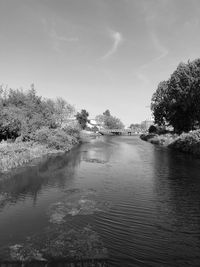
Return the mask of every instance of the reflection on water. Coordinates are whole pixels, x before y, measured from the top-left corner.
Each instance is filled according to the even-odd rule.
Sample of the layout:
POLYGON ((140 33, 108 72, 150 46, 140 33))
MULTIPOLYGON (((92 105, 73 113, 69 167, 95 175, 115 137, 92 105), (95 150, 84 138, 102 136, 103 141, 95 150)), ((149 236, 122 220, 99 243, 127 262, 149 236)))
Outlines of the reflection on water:
POLYGON ((80 154, 77 150, 73 150, 64 156, 55 156, 50 158, 45 162, 41 164, 34 166, 27 167, 23 172, 23 170, 13 175, 10 174, 6 175, 2 175, 0 182, 0 189, 1 201, 4 197, 5 201, 0 202, 2 209, 8 202, 15 203, 20 199, 26 198, 27 196, 32 198, 34 203, 36 204, 37 198, 41 191, 47 187, 53 187, 64 188, 67 181, 74 177, 75 168, 80 162, 80 154))
POLYGON ((7 176, 3 175, 0 180, 0 247, 2 251, 10 247, 12 256, 13 248, 16 257, 16 249, 30 249, 42 257, 55 255, 47 244, 58 244, 58 251, 63 257, 65 252, 71 246, 71 256, 78 251, 83 258, 86 253, 85 246, 91 258, 96 253, 105 256, 105 252, 109 259, 110 266, 200 266, 200 181, 199 177, 200 169, 199 159, 195 159, 190 156, 170 151, 142 141, 137 137, 114 137, 108 136, 94 139, 89 143, 82 144, 65 155, 53 157, 34 166, 30 166, 7 176), (77 240, 75 244, 72 240, 77 240))

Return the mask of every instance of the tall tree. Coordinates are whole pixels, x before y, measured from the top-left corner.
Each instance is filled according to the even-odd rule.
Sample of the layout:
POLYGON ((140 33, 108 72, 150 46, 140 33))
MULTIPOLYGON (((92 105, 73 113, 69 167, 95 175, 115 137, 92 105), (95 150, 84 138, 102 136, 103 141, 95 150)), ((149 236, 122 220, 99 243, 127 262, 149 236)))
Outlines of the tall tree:
POLYGON ((111 116, 111 114, 109 110, 108 109, 102 114, 106 116, 111 116))
POLYGON ((104 127, 108 129, 123 129, 124 127, 124 126, 120 119, 111 115, 109 110, 107 110, 102 114, 104 115, 97 115, 96 118, 95 118, 98 123, 104 127))
POLYGON ((54 117, 56 124, 58 124, 59 127, 61 127, 66 124, 68 119, 75 113, 75 108, 60 97, 59 99, 58 97, 54 103, 54 117))
POLYGON ((87 124, 87 122, 89 122, 88 118, 89 114, 85 109, 82 109, 80 113, 79 111, 76 115, 76 118, 80 125, 82 129, 85 129, 87 124))
POLYGON ((152 99, 151 108, 152 109, 155 121, 159 125, 169 125, 173 126, 175 131, 179 133, 184 131, 186 132, 190 130, 200 126, 200 58, 195 60, 187 63, 180 63, 169 79, 168 81, 160 83, 157 90, 153 95, 152 99))

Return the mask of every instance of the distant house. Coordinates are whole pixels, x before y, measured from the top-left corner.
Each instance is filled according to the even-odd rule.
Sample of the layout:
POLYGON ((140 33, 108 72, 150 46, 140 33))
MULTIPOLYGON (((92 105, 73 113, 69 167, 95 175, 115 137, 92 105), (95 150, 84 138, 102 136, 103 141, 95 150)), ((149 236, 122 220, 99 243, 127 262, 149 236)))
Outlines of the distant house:
POLYGON ((99 130, 103 128, 103 124, 97 123, 98 122, 94 119, 89 119, 89 121, 91 122, 87 123, 87 127, 91 128, 95 127, 99 128, 97 129, 99 130))

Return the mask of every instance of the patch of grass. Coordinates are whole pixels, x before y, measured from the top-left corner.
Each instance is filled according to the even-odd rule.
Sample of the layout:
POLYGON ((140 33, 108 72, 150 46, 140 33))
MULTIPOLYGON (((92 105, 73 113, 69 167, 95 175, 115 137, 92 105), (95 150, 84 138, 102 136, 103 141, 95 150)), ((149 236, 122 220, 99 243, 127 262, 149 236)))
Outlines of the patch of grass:
POLYGON ((22 142, 20 138, 13 142, 4 141, 0 142, 0 172, 5 172, 9 170, 23 165, 27 163, 36 158, 44 157, 42 156, 53 153, 64 152, 69 151, 73 146, 79 142, 78 138, 74 136, 70 135, 61 129, 49 130, 51 129, 41 129, 35 133, 32 137, 32 141, 22 142))
POLYGON ((36 158, 41 157, 44 155, 49 153, 50 151, 48 148, 43 145, 31 142, 19 142, 9 143, 3 140, 0 144, 0 172, 4 172, 17 167, 25 164, 36 158))

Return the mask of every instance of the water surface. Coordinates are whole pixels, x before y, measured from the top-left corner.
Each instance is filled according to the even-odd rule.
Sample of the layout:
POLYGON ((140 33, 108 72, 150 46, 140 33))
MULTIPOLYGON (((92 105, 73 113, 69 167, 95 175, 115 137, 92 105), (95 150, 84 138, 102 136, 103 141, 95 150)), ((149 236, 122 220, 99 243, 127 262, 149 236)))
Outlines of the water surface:
MULTIPOLYGON (((95 252, 98 247, 102 248, 102 255, 106 254, 109 260, 109 266, 200 266, 200 160, 187 155, 170 151, 140 140, 138 136, 121 136, 117 137, 107 136, 92 140, 75 148, 70 152, 64 155, 54 156, 36 165, 29 166, 6 175, 1 174, 0 183, 0 253, 2 260, 5 254, 2 252, 9 248, 11 255, 13 246, 31 244, 31 248, 47 253, 47 246, 63 245, 68 237, 64 233, 75 236, 78 240, 70 251, 71 255, 76 252, 78 242, 85 245, 83 238, 87 238, 87 247, 95 246, 95 252), (58 235, 63 238, 58 240, 58 235)), ((80 251, 80 255, 84 255, 85 251, 80 251)))

